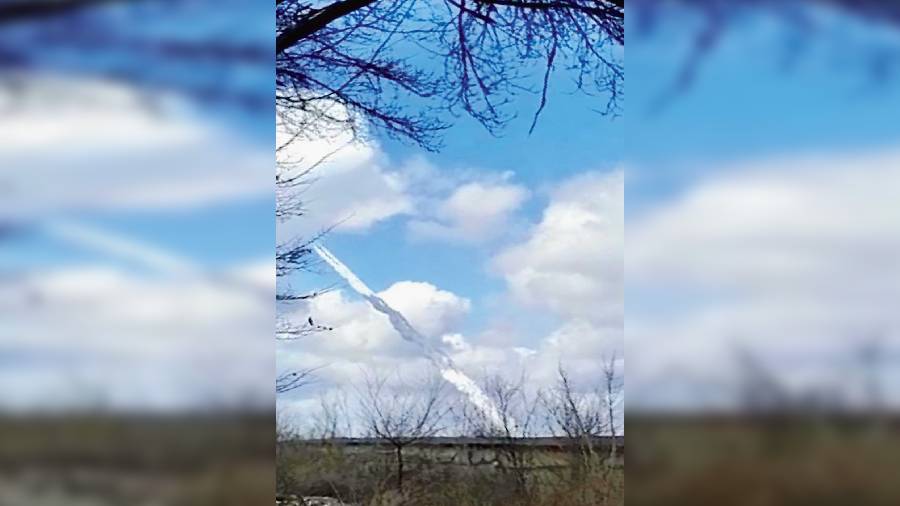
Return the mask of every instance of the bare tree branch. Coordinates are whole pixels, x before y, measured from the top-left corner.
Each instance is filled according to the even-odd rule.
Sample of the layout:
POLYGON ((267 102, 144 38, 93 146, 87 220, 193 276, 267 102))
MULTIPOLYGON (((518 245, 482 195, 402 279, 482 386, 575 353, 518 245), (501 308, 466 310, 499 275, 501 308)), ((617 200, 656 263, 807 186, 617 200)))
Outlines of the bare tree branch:
POLYGON ((586 0, 522 1, 470 0, 448 0, 435 4, 405 0, 394 1, 338 0, 319 7, 302 0, 286 0, 277 4, 276 100, 280 110, 293 111, 297 127, 310 133, 339 126, 356 135, 367 135, 369 126, 392 137, 410 141, 431 150, 440 146, 439 134, 461 113, 470 116, 495 135, 515 116, 508 111, 515 96, 521 93, 538 93, 541 101, 532 123, 531 132, 548 101, 552 75, 558 67, 574 73, 576 88, 591 96, 605 96, 606 104, 597 111, 616 112, 624 73, 618 48, 624 44, 624 6, 618 1, 586 0), (542 65, 544 71, 535 74, 532 62, 542 65))

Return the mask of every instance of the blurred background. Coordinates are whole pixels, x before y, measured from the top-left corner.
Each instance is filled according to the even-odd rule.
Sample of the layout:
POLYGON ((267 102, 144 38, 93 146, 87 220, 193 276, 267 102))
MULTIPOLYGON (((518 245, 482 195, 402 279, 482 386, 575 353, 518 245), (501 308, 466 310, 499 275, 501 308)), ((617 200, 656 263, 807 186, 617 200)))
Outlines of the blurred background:
POLYGON ((271 5, 245 1, 93 0, 0 0, 0 439, 0 505, 263 504, 273 497, 274 388, 273 301, 274 283, 273 14, 271 5))
POLYGON ((630 433, 629 504, 894 504, 897 496, 897 409, 900 405, 900 320, 894 306, 900 291, 900 227, 897 193, 900 181, 900 74, 900 7, 893 2, 855 1, 757 2, 687 1, 631 2, 627 20, 629 89, 627 140, 626 259, 626 347, 629 360, 626 423, 630 433))
MULTIPOLYGON (((0 385, 0 504, 252 504, 271 501, 274 384, 273 307, 273 15, 271 5, 234 1, 5 0, 0 5, 0 385)), ((900 8, 891 2, 822 0, 801 2, 634 1, 629 7, 626 245, 626 344, 630 362, 626 422, 631 432, 630 500, 637 504, 896 504, 898 379, 898 219, 900 76, 900 8)))

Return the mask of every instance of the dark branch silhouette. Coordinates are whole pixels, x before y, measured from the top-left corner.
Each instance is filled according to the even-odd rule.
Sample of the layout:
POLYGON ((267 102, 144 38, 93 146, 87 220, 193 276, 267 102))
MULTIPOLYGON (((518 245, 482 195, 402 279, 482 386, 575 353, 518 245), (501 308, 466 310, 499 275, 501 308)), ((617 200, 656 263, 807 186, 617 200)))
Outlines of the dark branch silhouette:
MULTIPOLYGON (((810 0, 799 2, 787 2, 772 0, 678 0, 674 2, 660 2, 653 0, 633 0, 631 4, 636 35, 652 31, 673 12, 683 11, 695 15, 699 20, 698 26, 686 35, 690 40, 689 50, 675 76, 664 76, 669 82, 651 104, 649 112, 656 115, 679 97, 690 91, 697 79, 707 58, 719 45, 724 36, 746 16, 762 14, 781 21, 788 26, 812 37, 817 35, 817 14, 823 9, 830 9, 843 16, 863 20, 885 28, 900 29, 900 3, 875 0, 810 0)), ((896 72, 897 60, 891 56, 885 57, 884 51, 871 51, 871 54, 858 56, 861 68, 875 79, 882 80, 891 72, 896 72)))
POLYGON ((297 130, 311 134, 337 126, 363 136, 372 127, 394 138, 408 140, 429 149, 437 149, 441 131, 448 127, 451 119, 465 113, 495 134, 515 115, 509 111, 512 101, 521 93, 533 93, 540 96, 531 131, 545 107, 553 73, 561 69, 569 73, 576 89, 605 101, 598 109, 605 113, 616 113, 625 76, 619 48, 624 45, 624 3, 619 0, 568 0, 546 1, 486 0, 446 0, 441 2, 342 0, 319 6, 300 0, 284 0, 276 3, 276 101, 279 109, 297 130))

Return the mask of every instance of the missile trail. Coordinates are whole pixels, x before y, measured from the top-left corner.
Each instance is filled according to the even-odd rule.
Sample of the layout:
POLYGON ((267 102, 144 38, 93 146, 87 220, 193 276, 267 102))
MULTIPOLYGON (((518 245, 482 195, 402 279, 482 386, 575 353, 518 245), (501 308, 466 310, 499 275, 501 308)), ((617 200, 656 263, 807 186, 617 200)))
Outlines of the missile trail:
POLYGON ((339 275, 349 284, 352 289, 367 300, 374 309, 386 315, 394 329, 400 334, 403 339, 419 346, 422 350, 424 356, 438 368, 443 378, 456 387, 495 427, 499 428, 503 426, 503 419, 491 400, 475 382, 456 367, 450 356, 430 345, 425 337, 413 327, 403 315, 389 305, 363 282, 345 265, 323 246, 319 245, 313 245, 313 250, 339 275))

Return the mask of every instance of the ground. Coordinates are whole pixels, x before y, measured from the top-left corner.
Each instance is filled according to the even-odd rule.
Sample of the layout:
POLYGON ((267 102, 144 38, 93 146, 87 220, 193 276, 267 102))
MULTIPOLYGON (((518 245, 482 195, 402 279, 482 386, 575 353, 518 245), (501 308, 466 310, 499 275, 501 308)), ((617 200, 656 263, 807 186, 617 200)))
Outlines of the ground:
POLYGON ((406 449, 403 484, 398 483, 395 457, 388 447, 349 448, 337 445, 308 445, 298 441, 279 445, 277 461, 278 491, 285 497, 330 497, 347 504, 391 506, 409 505, 424 506, 480 506, 525 504, 539 506, 624 505, 624 467, 607 465, 606 454, 587 459, 577 452, 537 450, 526 450, 517 455, 518 465, 510 463, 510 458, 496 459, 492 452, 444 448, 436 449, 427 447, 406 449))

